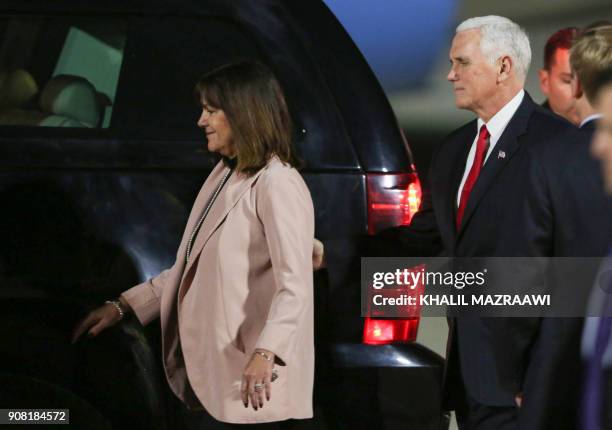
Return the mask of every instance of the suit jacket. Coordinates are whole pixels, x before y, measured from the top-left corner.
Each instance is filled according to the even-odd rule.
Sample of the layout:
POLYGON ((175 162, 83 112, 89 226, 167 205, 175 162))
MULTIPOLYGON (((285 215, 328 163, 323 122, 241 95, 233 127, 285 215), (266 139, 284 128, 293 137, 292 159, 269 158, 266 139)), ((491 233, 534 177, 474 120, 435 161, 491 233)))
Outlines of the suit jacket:
MULTIPOLYGON (((517 255, 533 257, 605 257, 612 235, 612 202, 605 192, 599 162, 590 155, 590 145, 593 133, 593 121, 586 124, 570 138, 557 142, 546 141, 530 148, 528 160, 530 166, 527 178, 527 194, 517 221, 519 230, 508 244, 510 252, 517 255)), ((577 429, 581 379, 580 342, 584 318, 543 318, 529 331, 524 331, 523 336, 532 338, 529 363, 523 383, 524 405, 519 415, 519 429, 577 429)), ((597 259, 580 259, 578 264, 559 264, 548 276, 549 287, 554 289, 557 296, 585 306, 597 269, 597 259), (575 279, 581 279, 581 285, 576 285, 575 279)), ((516 331, 517 321, 510 321, 507 331, 516 331)))
MULTIPOLYGON (((525 195, 524 181, 528 168, 526 154, 528 148, 544 140, 563 140, 573 126, 534 103, 526 93, 523 101, 510 121, 486 162, 472 191, 459 230, 455 227, 456 197, 464 171, 469 150, 477 133, 477 120, 473 121, 451 133, 441 144, 433 156, 429 176, 430 192, 425 194, 418 213, 414 217, 411 225, 394 228, 380 234, 373 252, 378 255, 399 255, 416 256, 441 251, 444 255, 458 257, 495 257, 508 256, 504 238, 517 232, 516 214, 525 195)), ((445 376, 448 407, 455 407, 463 392, 462 383, 472 398, 481 404, 495 406, 514 406, 514 395, 519 392, 527 363, 526 350, 532 340, 530 330, 526 338, 518 333, 503 340, 497 332, 497 325, 491 323, 494 319, 468 317, 451 319, 445 376), (510 352, 512 360, 505 359, 510 352)), ((533 321, 526 325, 531 328, 533 321)))
POLYGON ((234 172, 222 190, 201 227, 192 248, 189 262, 185 264, 187 242, 212 192, 229 167, 220 162, 206 180, 194 204, 173 266, 155 277, 122 293, 143 325, 161 316, 163 361, 168 382, 175 394, 191 408, 203 407, 217 420, 234 423, 252 423, 311 417, 314 367, 312 247, 314 233, 314 215, 311 197, 303 180, 296 170, 273 158, 265 167, 250 177, 234 172), (240 391, 242 373, 255 348, 264 348, 277 354, 279 378, 272 384, 272 400, 257 412, 243 406, 240 391))

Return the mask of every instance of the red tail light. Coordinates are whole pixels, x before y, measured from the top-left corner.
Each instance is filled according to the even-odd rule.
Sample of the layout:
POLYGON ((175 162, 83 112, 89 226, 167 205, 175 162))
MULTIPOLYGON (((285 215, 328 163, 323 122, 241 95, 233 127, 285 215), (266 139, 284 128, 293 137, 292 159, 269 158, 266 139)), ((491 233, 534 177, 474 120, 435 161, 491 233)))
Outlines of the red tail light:
MULTIPOLYGON (((404 173, 400 174, 367 174, 368 225, 368 234, 372 235, 383 229, 399 225, 408 225, 418 210, 421 200, 421 186, 416 173, 404 173)), ((419 322, 419 318, 385 319, 379 319, 366 317, 364 321, 363 343, 370 344, 404 343, 416 341, 419 322)))
POLYGON ((370 344, 405 343, 415 341, 417 336, 419 318, 391 319, 375 319, 366 317, 365 320, 363 336, 363 343, 370 344))
POLYGON ((367 174, 368 215, 368 233, 373 234, 387 227, 410 224, 413 216, 418 210, 421 199, 421 186, 416 173, 405 173, 401 174, 367 174))

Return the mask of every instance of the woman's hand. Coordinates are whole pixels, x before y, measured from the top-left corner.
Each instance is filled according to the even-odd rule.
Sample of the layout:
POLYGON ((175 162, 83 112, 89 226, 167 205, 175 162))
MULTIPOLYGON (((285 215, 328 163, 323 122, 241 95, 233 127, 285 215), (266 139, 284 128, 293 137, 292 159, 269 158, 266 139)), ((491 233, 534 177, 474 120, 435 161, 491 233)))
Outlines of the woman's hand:
MULTIPOLYGON (((118 310, 113 304, 107 303, 92 311, 77 325, 72 335, 71 342, 75 343, 82 334, 86 331, 88 331, 88 336, 92 337, 96 336, 105 329, 114 325, 122 319, 122 318, 118 310)), ((128 304, 122 299, 120 299, 121 305, 124 312, 130 309, 128 304)))
POLYGON ((252 407, 256 411, 264 405, 264 393, 267 401, 271 400, 271 388, 272 374, 275 358, 275 354, 267 350, 261 349, 256 349, 244 370, 242 378, 241 390, 242 402, 247 409, 250 401, 252 407))

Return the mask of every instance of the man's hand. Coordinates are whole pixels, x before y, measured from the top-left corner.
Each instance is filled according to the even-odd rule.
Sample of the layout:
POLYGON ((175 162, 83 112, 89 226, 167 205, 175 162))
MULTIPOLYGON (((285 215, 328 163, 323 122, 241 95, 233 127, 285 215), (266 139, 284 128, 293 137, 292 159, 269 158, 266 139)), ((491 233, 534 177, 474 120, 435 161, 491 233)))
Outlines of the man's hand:
POLYGON ((522 392, 515 395, 515 402, 518 408, 519 406, 519 409, 522 405, 523 401, 523 394, 522 392))
POLYGON ((313 270, 315 271, 320 269, 326 267, 325 257, 324 252, 324 246, 322 242, 314 238, 313 243, 313 252, 312 256, 313 270))

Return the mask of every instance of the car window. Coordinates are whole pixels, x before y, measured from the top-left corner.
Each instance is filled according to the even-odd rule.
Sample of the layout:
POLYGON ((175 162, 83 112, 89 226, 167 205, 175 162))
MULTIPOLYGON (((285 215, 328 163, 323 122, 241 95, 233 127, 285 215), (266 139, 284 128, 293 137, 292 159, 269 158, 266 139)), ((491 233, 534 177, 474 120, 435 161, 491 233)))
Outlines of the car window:
POLYGON ((235 21, 213 17, 146 16, 132 18, 121 79, 113 128, 113 135, 139 140, 204 141, 204 136, 195 124, 201 112, 193 92, 194 86, 201 75, 223 64, 244 59, 257 60, 270 66, 283 86, 294 123, 294 140, 299 156, 309 166, 338 166, 354 164, 355 155, 346 133, 344 123, 333 98, 316 65, 311 62, 308 52, 300 43, 299 39, 279 22, 276 26, 261 28, 246 27, 235 21))
MULTIPOLYGON (((324 169, 357 166, 357 158, 347 133, 344 119, 318 63, 312 60, 311 47, 305 43, 281 9, 257 17, 257 25, 239 16, 203 15, 187 16, 134 14, 85 16, 0 15, 0 131, 4 136, 19 140, 34 138, 27 146, 44 163, 64 162, 52 146, 48 146, 49 138, 61 145, 62 139, 71 138, 69 148, 74 151, 87 144, 87 151, 78 154, 99 164, 125 164, 127 152, 135 151, 129 160, 140 165, 168 166, 191 165, 207 158, 194 156, 206 151, 205 137, 196 124, 201 111, 193 92, 194 86, 201 75, 223 64, 244 59, 256 60, 271 66, 284 89, 294 124, 294 141, 298 156, 307 167, 324 169), (107 151, 109 142, 93 145, 91 141, 112 138, 117 150, 107 151)), ((25 157, 23 149, 5 141, 11 163, 21 163, 25 157)))
POLYGON ((119 19, 107 19, 66 17, 15 16, 0 18, 0 99, 0 125, 40 127, 95 128, 108 128, 111 121, 126 37, 126 23, 119 19))
POLYGON ((176 17, 133 17, 130 22, 130 29, 115 116, 117 122, 113 124, 116 136, 149 140, 202 141, 204 136, 195 124, 201 113, 199 103, 194 93, 195 84, 203 74, 226 63, 242 59, 261 59, 256 44, 236 26, 226 20, 201 18, 195 19, 176 17))

